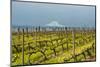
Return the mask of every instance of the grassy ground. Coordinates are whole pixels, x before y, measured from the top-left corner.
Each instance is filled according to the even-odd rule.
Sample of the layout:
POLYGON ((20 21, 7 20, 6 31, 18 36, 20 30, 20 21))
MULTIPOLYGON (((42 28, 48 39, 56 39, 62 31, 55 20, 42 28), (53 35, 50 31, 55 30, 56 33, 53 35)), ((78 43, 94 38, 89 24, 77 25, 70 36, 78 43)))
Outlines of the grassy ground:
MULTIPOLYGON (((87 35, 83 35, 79 33, 76 33, 75 36, 75 50, 74 52, 73 45, 73 41, 71 33, 67 34, 67 37, 65 33, 62 33, 62 35, 58 35, 54 33, 52 34, 47 35, 41 34, 35 34, 35 36, 31 36, 29 33, 27 37, 27 34, 24 34, 24 63, 25 65, 30 64, 44 64, 59 63, 75 62, 84 61, 94 61, 95 59, 95 38, 96 37, 92 38, 93 33, 88 33, 87 35), (45 56, 41 53, 42 50, 44 52, 45 56), (56 56, 53 50, 54 48, 56 52, 56 56), (84 44, 83 42, 83 39, 86 40, 86 43, 84 40, 84 44), (30 51, 29 49, 29 45, 31 46, 30 51), (47 59, 45 59, 45 57, 46 56, 47 59), (81 43, 78 42, 80 41, 81 43)), ((22 62, 22 48, 23 40, 23 36, 22 34, 20 35, 12 35, 12 65, 23 65, 22 62), (15 48, 16 47, 18 48, 15 48)))

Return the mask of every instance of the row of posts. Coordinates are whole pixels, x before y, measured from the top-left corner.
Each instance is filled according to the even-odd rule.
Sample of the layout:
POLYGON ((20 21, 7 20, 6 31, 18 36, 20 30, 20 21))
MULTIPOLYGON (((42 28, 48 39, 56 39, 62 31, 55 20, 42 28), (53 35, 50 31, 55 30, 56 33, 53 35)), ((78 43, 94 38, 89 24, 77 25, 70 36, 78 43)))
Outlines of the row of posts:
MULTIPOLYGON (((83 30, 80 28, 72 28, 68 27, 70 28, 66 27, 59 28, 59 27, 52 28, 48 28, 48 30, 46 28, 42 28, 42 29, 41 31, 41 27, 38 27, 34 28, 33 26, 33 31, 31 29, 31 32, 35 31, 35 32, 42 31, 47 32, 45 31, 55 31, 53 32, 60 31, 71 31, 72 33, 73 46, 73 50, 74 62, 76 60, 75 57, 75 30, 83 30), (51 29, 53 30, 50 30, 51 29)), ((22 42, 23 40, 22 49, 22 65, 24 65, 24 40, 25 42, 24 37, 25 32, 26 32, 28 37, 29 29, 27 26, 26 28, 22 28, 22 32, 23 37, 22 40, 23 38, 22 42), (25 31, 25 29, 26 29, 26 30, 25 31)), ((17 31, 20 39, 20 35, 21 29, 20 27, 18 27, 16 33, 17 31)), ((89 30, 91 29, 87 28, 86 30, 90 31, 89 30)), ((85 28, 83 28, 84 29, 85 31, 85 28)), ((92 30, 93 30, 93 29, 92 28, 92 30)))

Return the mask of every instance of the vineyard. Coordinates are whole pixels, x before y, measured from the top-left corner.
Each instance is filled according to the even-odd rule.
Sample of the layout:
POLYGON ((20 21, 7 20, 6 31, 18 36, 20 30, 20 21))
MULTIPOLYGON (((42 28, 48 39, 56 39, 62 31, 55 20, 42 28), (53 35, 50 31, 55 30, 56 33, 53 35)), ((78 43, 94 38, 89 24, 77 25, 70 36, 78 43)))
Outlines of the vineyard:
POLYGON ((76 62, 91 61, 95 61, 96 59, 96 50, 95 52, 96 47, 95 38, 96 40, 95 28, 89 28, 71 27, 39 27, 23 27, 19 26, 17 27, 13 27, 12 30, 12 46, 11 44, 12 51, 11 57, 12 55, 12 61, 11 59, 12 66, 21 65, 27 65, 42 64, 46 64, 63 63, 76 62))

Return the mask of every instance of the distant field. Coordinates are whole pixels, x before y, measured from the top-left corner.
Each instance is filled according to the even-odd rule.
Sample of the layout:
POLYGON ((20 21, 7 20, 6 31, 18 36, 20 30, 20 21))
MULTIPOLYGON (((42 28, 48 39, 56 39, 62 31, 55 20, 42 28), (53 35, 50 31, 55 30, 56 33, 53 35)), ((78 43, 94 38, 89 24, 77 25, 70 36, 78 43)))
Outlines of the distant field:
POLYGON ((96 50, 95 35, 95 29, 93 28, 73 28, 61 27, 49 28, 35 27, 27 28, 29 27, 20 28, 22 27, 18 27, 16 28, 12 28, 12 66, 21 65, 28 65, 41 64, 45 64, 62 63, 76 62, 91 61, 95 61, 96 59, 96 54, 95 48, 96 50))

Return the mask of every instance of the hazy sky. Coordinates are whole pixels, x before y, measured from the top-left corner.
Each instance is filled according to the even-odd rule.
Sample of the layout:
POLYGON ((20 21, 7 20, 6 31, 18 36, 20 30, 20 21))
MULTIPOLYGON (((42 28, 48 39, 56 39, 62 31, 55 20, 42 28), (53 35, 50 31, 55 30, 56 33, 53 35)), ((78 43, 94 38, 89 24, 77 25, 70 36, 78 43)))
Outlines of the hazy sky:
POLYGON ((12 2, 12 24, 15 25, 28 25, 37 26, 41 25, 39 26, 43 26, 47 24, 48 24, 53 21, 57 21, 58 23, 69 27, 69 26, 74 27, 88 26, 95 27, 95 7, 91 6, 84 6, 68 5, 52 4, 41 3, 37 3, 21 2, 12 2))

